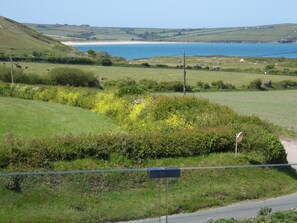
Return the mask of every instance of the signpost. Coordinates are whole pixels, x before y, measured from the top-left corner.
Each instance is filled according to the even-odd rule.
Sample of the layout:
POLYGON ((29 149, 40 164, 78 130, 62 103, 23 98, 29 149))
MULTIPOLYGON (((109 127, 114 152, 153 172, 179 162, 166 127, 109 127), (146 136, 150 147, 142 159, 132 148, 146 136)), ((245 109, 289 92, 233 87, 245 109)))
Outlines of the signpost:
POLYGON ((160 179, 159 184, 159 208, 160 212, 159 217, 159 223, 161 223, 162 209, 161 207, 162 195, 161 191, 162 187, 162 179, 165 178, 166 178, 166 223, 168 223, 168 178, 173 178, 180 177, 181 172, 179 168, 150 168, 147 170, 147 174, 149 178, 154 179, 160 179))
POLYGON ((235 152, 235 156, 237 156, 238 150, 238 144, 243 140, 244 136, 243 132, 241 132, 237 134, 236 137, 236 143, 235 152))

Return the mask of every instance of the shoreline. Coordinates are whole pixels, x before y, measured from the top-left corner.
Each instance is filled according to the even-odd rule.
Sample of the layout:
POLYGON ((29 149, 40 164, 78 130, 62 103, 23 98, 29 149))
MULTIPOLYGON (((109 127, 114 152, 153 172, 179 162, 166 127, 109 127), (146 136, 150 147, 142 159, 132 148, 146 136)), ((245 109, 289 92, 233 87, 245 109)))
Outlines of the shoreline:
MULTIPOLYGON (((121 40, 117 41, 61 41, 62 44, 69 46, 77 46, 96 45, 131 45, 150 44, 208 44, 208 42, 184 42, 164 41, 133 41, 129 40, 125 41, 119 41, 121 40)), ((282 44, 284 43, 274 42, 242 42, 239 44, 282 44)), ((229 44, 237 44, 240 42, 229 42, 227 43, 229 44)), ((287 43, 290 44, 297 44, 297 42, 292 42, 294 43, 287 43)), ((226 43, 228 42, 216 42, 214 43, 226 43)))
POLYGON ((79 42, 73 41, 62 41, 61 43, 65 45, 72 46, 76 46, 93 45, 127 45, 132 44, 130 45, 147 44, 185 44, 190 42, 166 42, 142 41, 77 41, 79 42))

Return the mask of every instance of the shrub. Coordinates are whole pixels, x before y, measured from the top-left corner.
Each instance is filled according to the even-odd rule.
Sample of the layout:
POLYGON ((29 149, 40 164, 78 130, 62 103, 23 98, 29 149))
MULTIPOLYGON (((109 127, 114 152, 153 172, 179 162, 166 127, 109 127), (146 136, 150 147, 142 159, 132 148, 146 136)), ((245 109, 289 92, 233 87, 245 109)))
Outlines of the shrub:
POLYGON ((85 87, 89 87, 100 88, 100 84, 98 79, 97 79, 93 73, 87 73, 79 69, 73 68, 55 68, 48 73, 49 80, 55 85, 67 85, 76 87, 80 86, 85 87))
POLYGON ((144 67, 151 67, 151 65, 150 64, 146 62, 147 63, 144 63, 140 64, 144 67))
POLYGON ((158 91, 160 90, 160 86, 157 81, 145 79, 141 80, 140 80, 138 84, 139 87, 145 90, 152 91, 158 91))
POLYGON ((260 79, 256 79, 252 81, 251 81, 248 87, 249 88, 253 89, 262 90, 262 80, 260 79))
MULTIPOLYGON (((170 82, 162 82, 160 83, 160 87, 161 91, 170 91, 179 92, 183 92, 183 83, 178 81, 174 81, 170 82)), ((188 85, 186 85, 186 91, 188 92, 192 92, 192 87, 188 85)))
POLYGON ((144 94, 145 91, 143 89, 136 86, 125 86, 127 87, 122 87, 121 90, 120 88, 116 94, 117 96, 122 97, 125 95, 140 95, 144 94))
MULTIPOLYGON (((43 166, 45 163, 59 161, 67 161, 89 157, 101 159, 108 159, 111 154, 118 153, 130 159, 138 162, 148 158, 152 159, 156 159, 168 157, 185 157, 232 151, 234 150, 234 132, 224 128, 212 128, 200 130, 186 130, 168 133, 153 133, 131 134, 125 134, 113 135, 107 134, 95 136, 60 136, 49 138, 30 139, 10 137, 0 142, 0 167, 4 168, 10 165, 20 165, 43 166)), ((278 156, 282 149, 277 147, 278 153, 273 152, 270 160, 276 161, 283 158, 278 156)), ((262 154, 263 156, 268 155, 256 146, 253 151, 262 154)), ((247 148, 241 147, 242 151, 247 148)))
POLYGON ((100 59, 100 64, 103 66, 112 66, 113 63, 112 63, 111 59, 105 57, 100 59))
POLYGON ((224 90, 228 89, 229 90, 235 89, 235 86, 230 84, 225 84, 223 81, 219 80, 220 81, 216 81, 212 82, 212 86, 216 89, 224 90))

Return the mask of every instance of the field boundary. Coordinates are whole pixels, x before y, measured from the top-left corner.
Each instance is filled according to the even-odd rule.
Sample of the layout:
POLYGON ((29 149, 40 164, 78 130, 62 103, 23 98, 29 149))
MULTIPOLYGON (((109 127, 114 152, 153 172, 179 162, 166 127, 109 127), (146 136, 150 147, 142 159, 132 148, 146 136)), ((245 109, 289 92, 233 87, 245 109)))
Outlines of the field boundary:
MULTIPOLYGON (((142 172, 147 171, 152 168, 129 168, 125 169, 118 169, 96 170, 73 170, 57 171, 53 171, 31 172, 14 172, 0 173, 0 177, 3 176, 19 176, 28 175, 26 176, 35 175, 51 175, 70 174, 74 174, 95 173, 106 173, 127 172, 142 172)), ((242 165, 220 166, 203 166, 181 167, 174 167, 182 170, 192 170, 213 169, 234 169, 253 168, 274 167, 282 167, 297 166, 297 163, 290 163, 288 164, 268 164, 246 165, 242 165)), ((161 168, 165 168, 167 167, 163 167, 161 168)))

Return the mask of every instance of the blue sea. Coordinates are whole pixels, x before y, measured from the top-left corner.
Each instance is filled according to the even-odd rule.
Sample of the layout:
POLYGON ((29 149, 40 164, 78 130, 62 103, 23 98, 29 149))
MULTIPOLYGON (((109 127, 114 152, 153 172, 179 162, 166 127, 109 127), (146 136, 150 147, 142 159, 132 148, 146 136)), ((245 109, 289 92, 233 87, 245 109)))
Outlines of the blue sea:
POLYGON ((122 44, 116 45, 95 45, 73 46, 82 52, 86 51, 90 49, 97 51, 102 51, 107 52, 113 56, 122 57, 130 60, 140 58, 149 58, 159 56, 181 56, 184 52, 188 56, 203 56, 218 55, 229 56, 252 57, 278 57, 297 58, 297 44, 279 44, 267 43, 263 44, 257 43, 253 44, 247 43, 176 43, 160 44, 156 43, 156 44, 122 44))

